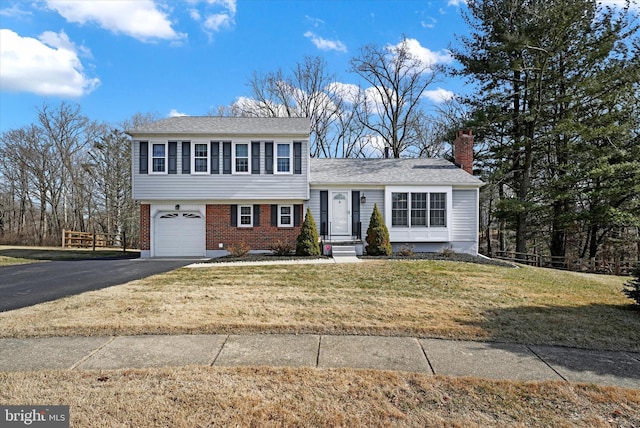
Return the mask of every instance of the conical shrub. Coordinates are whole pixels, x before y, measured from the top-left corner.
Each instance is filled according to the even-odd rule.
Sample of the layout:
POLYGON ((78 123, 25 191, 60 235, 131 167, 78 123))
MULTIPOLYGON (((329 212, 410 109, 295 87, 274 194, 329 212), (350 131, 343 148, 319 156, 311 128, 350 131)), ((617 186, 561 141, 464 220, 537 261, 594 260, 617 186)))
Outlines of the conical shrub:
POLYGON ((297 238, 296 245, 296 255, 307 256, 316 256, 320 255, 319 237, 317 231, 314 219, 309 208, 308 207, 300 233, 297 238))
POLYGON ((366 253, 373 256, 384 255, 391 255, 392 251, 392 247, 390 242, 389 233, 382 216, 375 203, 367 232, 366 240, 367 244, 366 249, 366 253))

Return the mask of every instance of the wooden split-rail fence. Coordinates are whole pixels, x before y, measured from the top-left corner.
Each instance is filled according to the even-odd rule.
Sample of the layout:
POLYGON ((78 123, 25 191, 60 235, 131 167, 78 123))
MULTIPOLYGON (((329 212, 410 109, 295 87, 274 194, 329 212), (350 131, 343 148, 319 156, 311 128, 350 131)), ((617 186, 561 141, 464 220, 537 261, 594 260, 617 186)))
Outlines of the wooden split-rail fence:
POLYGON ((533 266, 560 269, 581 272, 597 273, 619 275, 630 275, 635 266, 640 265, 640 261, 628 260, 622 260, 615 258, 609 259, 558 257, 537 254, 513 252, 509 251, 502 252, 498 251, 493 257, 499 259, 511 261, 522 264, 533 266))
POLYGON ((95 251, 96 248, 120 248, 124 251, 126 251, 126 237, 124 232, 121 234, 115 234, 88 232, 66 230, 62 230, 62 248, 91 248, 95 251))

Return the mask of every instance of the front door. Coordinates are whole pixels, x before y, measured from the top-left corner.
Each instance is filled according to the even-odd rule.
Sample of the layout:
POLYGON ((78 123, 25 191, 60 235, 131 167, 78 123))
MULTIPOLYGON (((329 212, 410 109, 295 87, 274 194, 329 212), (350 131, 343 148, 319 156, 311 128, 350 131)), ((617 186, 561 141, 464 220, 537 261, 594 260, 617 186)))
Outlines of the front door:
POLYGON ((331 193, 331 228, 330 233, 335 236, 338 235, 346 236, 350 235, 350 227, 349 216, 350 212, 349 207, 349 191, 336 191, 331 193))

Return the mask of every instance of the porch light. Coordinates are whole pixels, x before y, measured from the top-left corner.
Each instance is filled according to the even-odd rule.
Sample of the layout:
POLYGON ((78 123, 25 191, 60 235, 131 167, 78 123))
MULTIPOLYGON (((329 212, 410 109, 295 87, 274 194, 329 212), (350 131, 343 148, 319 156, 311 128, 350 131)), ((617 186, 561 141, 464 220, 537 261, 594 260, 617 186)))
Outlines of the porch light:
POLYGON ((178 204, 175 205, 175 209, 177 212, 180 208, 180 205, 178 204))
POLYGON ((360 198, 360 202, 361 204, 365 204, 366 202, 366 196, 363 194, 360 198))

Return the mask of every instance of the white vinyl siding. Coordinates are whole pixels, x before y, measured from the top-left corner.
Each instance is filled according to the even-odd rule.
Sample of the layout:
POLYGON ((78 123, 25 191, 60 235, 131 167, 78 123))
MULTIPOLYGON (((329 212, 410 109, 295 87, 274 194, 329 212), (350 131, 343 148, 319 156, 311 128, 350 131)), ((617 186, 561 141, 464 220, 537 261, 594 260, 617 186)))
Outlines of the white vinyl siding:
POLYGON ((451 239, 455 241, 468 241, 477 242, 478 236, 478 190, 474 189, 462 190, 454 190, 452 194, 453 203, 452 224, 452 235, 451 239))

